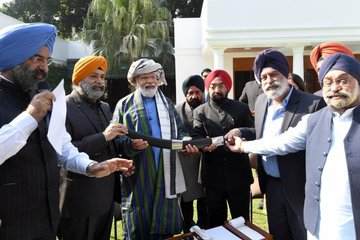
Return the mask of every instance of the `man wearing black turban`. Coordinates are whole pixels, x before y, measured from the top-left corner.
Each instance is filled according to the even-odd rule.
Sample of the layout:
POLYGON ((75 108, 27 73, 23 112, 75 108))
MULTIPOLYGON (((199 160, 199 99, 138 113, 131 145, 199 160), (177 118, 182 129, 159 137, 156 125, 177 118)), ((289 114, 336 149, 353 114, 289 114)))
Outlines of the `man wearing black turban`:
MULTIPOLYGON (((328 106, 317 112, 304 116, 297 126, 276 137, 262 139, 255 141, 243 142, 239 137, 235 137, 235 144, 226 144, 230 149, 237 152, 252 152, 269 155, 277 154, 282 155, 306 149, 306 179, 304 217, 305 226, 308 232, 308 239, 317 239, 321 240, 332 239, 351 240, 360 238, 360 180, 359 176, 360 168, 360 70, 360 65, 359 61, 341 52, 330 56, 324 60, 319 73, 319 80, 323 87, 323 96, 328 106)), ((295 163, 296 159, 290 159, 287 161, 295 163)))
MULTIPOLYGON (((256 138, 265 137, 275 137, 290 128, 296 126, 304 115, 316 111, 322 107, 320 97, 297 90, 289 84, 288 80, 290 69, 286 56, 274 49, 266 49, 258 54, 253 65, 255 76, 260 83, 265 94, 259 96, 255 105, 255 129, 242 130, 241 134, 244 135, 256 132, 256 138)), ((282 156, 272 156, 262 155, 258 156, 258 165, 257 170, 259 177, 259 181, 261 192, 266 195, 267 202, 266 206, 270 233, 278 240, 302 240, 306 239, 306 231, 303 222, 303 211, 305 188, 305 151, 300 151, 295 153, 282 156)), ((236 134, 239 135, 239 131, 235 129, 236 134)))
MULTIPOLYGON (((194 211, 193 204, 193 200, 197 199, 197 214, 198 220, 196 224, 203 229, 207 229, 207 212, 205 202, 203 186, 198 182, 199 176, 200 155, 180 155, 180 159, 183 170, 187 190, 182 194, 181 203, 181 208, 184 220, 184 232, 189 232, 190 229, 195 223, 193 219, 194 211)), ((186 100, 184 103, 176 105, 176 109, 185 126, 188 133, 191 134, 193 127, 193 110, 204 102, 204 81, 200 75, 192 75, 185 79, 182 85, 182 89, 186 100)))

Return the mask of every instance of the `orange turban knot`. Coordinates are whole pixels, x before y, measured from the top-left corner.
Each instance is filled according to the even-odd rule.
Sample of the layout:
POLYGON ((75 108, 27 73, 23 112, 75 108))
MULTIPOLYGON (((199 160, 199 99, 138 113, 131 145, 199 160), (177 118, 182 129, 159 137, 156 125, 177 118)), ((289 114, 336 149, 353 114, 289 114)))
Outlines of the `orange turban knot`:
POLYGON ((348 55, 352 57, 355 57, 352 51, 346 46, 340 43, 334 42, 327 42, 318 45, 311 51, 310 56, 310 60, 313 67, 316 72, 317 70, 317 63, 320 57, 324 58, 324 59, 330 55, 337 53, 343 53, 348 55))
POLYGON ((219 77, 220 79, 226 87, 228 92, 229 92, 232 86, 232 80, 230 75, 224 70, 218 69, 220 70, 216 70, 209 73, 205 80, 205 86, 207 90, 208 90, 211 84, 211 82, 215 79, 213 78, 219 77))
POLYGON ((107 60, 102 56, 89 56, 81 58, 77 61, 74 67, 72 78, 72 83, 76 85, 82 80, 95 71, 100 68, 101 69, 106 73, 107 69, 107 60))

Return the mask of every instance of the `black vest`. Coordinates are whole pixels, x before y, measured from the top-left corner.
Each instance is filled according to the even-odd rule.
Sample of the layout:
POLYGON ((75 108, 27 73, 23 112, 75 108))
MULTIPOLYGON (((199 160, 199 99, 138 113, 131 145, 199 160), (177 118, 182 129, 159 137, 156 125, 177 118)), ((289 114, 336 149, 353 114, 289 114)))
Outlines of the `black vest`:
MULTIPOLYGON (((34 238, 55 232, 59 221, 59 169, 57 163, 57 156, 55 151, 47 139, 47 125, 42 121, 27 140, 26 144, 20 151, 0 165, 0 217, 2 220, 2 225, 0 229, 0 239, 30 239, 34 238)), ((18 115, 25 110, 31 99, 13 84, 0 80, 0 127, 10 122, 18 115)))

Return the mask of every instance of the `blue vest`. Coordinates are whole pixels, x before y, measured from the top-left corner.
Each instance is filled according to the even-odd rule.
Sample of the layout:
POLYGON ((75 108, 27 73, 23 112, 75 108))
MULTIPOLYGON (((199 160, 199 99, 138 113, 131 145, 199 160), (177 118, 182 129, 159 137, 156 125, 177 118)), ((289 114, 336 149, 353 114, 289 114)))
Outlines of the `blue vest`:
MULTIPOLYGON (((330 108, 327 107, 311 115, 308 120, 306 151, 306 180, 305 193, 304 220, 306 229, 313 234, 315 234, 320 210, 319 206, 320 198, 321 178, 324 166, 326 162, 332 138, 331 132, 332 122, 332 114, 330 108)), ((360 236, 360 107, 354 108, 353 116, 353 120, 350 128, 344 140, 344 145, 349 178, 352 204, 356 235, 357 237, 360 236)))

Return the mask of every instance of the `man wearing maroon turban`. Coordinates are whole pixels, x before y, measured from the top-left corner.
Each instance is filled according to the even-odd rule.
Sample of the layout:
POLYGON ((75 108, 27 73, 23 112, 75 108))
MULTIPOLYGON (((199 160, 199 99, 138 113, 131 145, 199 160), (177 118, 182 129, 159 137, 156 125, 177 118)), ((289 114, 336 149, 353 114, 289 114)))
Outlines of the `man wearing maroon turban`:
MULTIPOLYGON (((260 81, 263 90, 265 94, 259 96, 255 105, 255 129, 232 130, 234 135, 240 135, 248 139, 257 138, 266 137, 271 138, 281 134, 289 128, 295 126, 305 114, 316 111, 322 107, 320 97, 297 90, 289 84, 288 79, 290 70, 288 61, 285 55, 278 51, 273 49, 266 49, 258 54, 255 59, 253 67, 256 79, 260 81)), ((258 155, 258 165, 257 170, 261 192, 266 195, 269 230, 276 240, 302 240, 306 239, 306 231, 303 222, 303 212, 305 189, 305 151, 300 151, 295 153, 282 156, 274 155, 258 155)), ((228 138, 232 137, 229 132, 228 138)))
MULTIPOLYGON (((221 226, 227 218, 227 202, 231 212, 231 216, 234 218, 241 216, 249 220, 249 205, 250 185, 253 181, 249 160, 246 154, 238 155, 229 151, 223 146, 217 147, 213 144, 204 149, 201 173, 201 177, 205 190, 205 197, 208 208, 209 220, 209 227, 221 226)), ((205 86, 209 93, 210 100, 194 110, 193 119, 193 137, 198 138, 222 136, 226 134, 229 130, 235 127, 253 127, 253 121, 248 107, 246 104, 227 98, 228 94, 232 86, 232 80, 229 74, 223 70, 214 70, 205 78, 205 86)))

